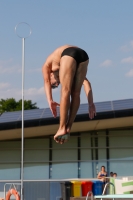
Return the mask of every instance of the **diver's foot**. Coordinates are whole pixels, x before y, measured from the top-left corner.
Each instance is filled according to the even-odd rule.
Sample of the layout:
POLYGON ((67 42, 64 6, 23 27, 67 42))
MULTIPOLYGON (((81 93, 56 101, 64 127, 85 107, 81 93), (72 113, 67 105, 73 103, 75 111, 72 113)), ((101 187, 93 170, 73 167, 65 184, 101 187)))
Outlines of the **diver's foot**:
POLYGON ((62 128, 64 129, 60 129, 60 127, 54 137, 54 140, 58 143, 63 144, 63 143, 68 141, 69 134, 68 136, 66 129, 62 128))

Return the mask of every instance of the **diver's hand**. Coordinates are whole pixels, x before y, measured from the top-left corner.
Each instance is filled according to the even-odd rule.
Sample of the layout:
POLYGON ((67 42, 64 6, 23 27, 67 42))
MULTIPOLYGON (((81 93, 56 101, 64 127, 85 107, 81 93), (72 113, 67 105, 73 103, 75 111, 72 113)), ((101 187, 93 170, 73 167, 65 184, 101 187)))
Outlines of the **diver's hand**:
POLYGON ((89 115, 90 119, 93 119, 96 115, 96 110, 94 102, 93 104, 89 105, 89 115))
POLYGON ((57 117, 57 108, 56 107, 61 105, 56 102, 52 101, 50 101, 49 104, 50 109, 52 113, 55 118, 57 117))

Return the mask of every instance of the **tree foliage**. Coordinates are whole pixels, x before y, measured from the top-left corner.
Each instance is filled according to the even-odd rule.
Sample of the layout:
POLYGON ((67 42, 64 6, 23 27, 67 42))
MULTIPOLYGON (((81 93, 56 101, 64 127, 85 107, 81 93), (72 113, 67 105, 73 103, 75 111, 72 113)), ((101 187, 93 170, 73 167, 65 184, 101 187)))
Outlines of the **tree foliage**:
MULTIPOLYGON (((17 111, 22 110, 22 99, 21 99, 18 101, 17 102, 14 98, 11 98, 7 99, 1 99, 0 102, 0 113, 13 111, 17 111)), ((32 103, 32 101, 30 100, 24 100, 24 110, 37 109, 38 107, 37 108, 36 103, 32 103)))

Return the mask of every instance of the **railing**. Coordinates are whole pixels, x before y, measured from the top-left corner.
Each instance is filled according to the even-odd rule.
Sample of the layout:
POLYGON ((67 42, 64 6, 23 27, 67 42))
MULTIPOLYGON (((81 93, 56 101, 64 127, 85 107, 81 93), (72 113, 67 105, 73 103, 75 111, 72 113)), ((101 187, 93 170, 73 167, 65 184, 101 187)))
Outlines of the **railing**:
POLYGON ((114 189, 114 195, 115 193, 115 187, 113 183, 109 182, 107 183, 106 184, 103 191, 102 195, 104 195, 107 187, 108 185, 112 185, 114 189))
MULTIPOLYGON (((87 178, 81 179, 76 178, 74 179, 57 179, 51 180, 53 179, 43 180, 24 180, 24 200, 31 200, 29 199, 36 200, 59 200, 63 199, 68 200, 63 197, 65 196, 67 192, 65 191, 66 187, 64 184, 65 182, 78 181, 95 181, 99 179, 91 179, 87 178), (61 183, 63 183, 63 190, 61 187, 61 183)), ((21 194, 20 186, 21 184, 20 180, 16 181, 17 180, 0 180, 0 197, 1 197, 5 198, 6 194, 6 193, 11 187, 14 188, 21 194)), ((113 185, 110 187, 113 187, 113 192, 114 190, 114 184, 110 182, 108 182, 105 186, 102 194, 101 195, 104 199, 104 196, 111 196, 109 195, 105 195, 106 190, 108 185, 113 185)), ((93 200, 93 195, 91 191, 87 193, 86 200, 88 200, 91 194, 91 200, 93 200)), ((125 179, 128 178, 128 180, 133 180, 133 177, 124 177, 125 179)), ((124 179, 121 177, 117 178, 120 179, 124 179)), ((113 194, 112 197, 114 198, 115 194, 113 194)), ((120 196, 126 196, 124 195, 120 194, 122 195, 120 196)), ((119 195, 116 195, 116 199, 117 197, 119 195)), ((128 195, 129 197, 132 195, 128 195)))
POLYGON ((88 200, 89 195, 91 194, 91 200, 93 200, 93 195, 92 191, 90 191, 87 193, 86 200, 88 200))

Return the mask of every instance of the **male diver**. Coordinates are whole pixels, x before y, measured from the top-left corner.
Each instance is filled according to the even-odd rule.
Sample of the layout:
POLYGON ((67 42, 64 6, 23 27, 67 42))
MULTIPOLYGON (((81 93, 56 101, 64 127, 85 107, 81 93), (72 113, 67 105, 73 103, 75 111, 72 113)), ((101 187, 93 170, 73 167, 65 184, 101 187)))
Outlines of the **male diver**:
POLYGON ((70 45, 65 45, 56 49, 53 53, 49 55, 44 64, 42 70, 43 74, 45 91, 49 106, 54 117, 58 116, 57 115, 56 107, 60 105, 60 121, 59 128, 57 132, 54 137, 54 140, 58 143, 62 144, 68 140, 68 136, 71 130, 72 125, 76 116, 80 103, 80 94, 82 85, 84 85, 84 89, 88 100, 89 108, 89 115, 90 119, 93 119, 96 114, 96 111, 95 106, 93 100, 93 95, 91 86, 90 82, 86 79, 87 67, 89 62, 89 58, 86 52, 82 49, 78 47, 70 45), (60 83, 61 85, 61 91, 60 104, 59 104, 53 100, 52 95, 52 88, 56 88, 60 83))

